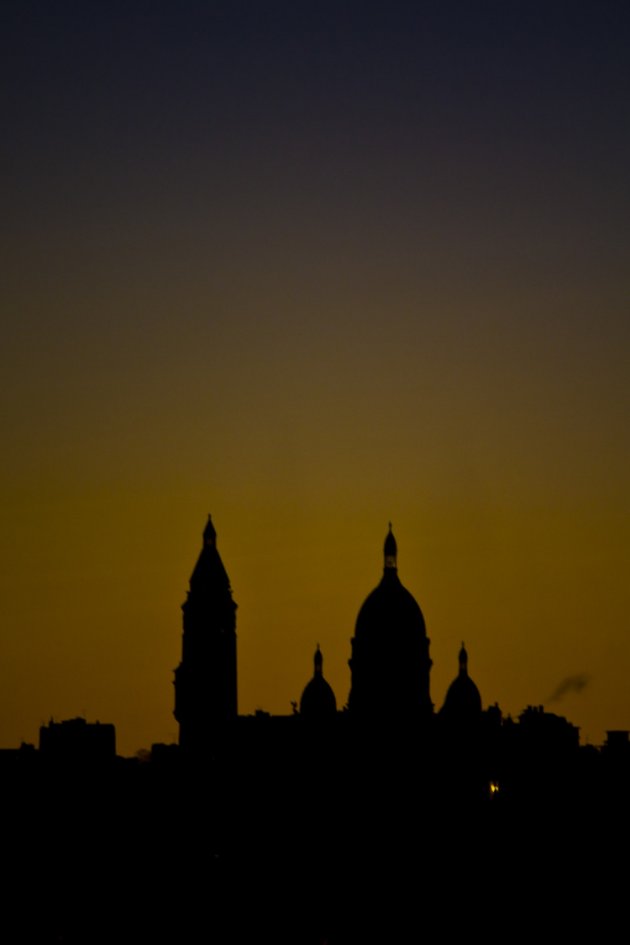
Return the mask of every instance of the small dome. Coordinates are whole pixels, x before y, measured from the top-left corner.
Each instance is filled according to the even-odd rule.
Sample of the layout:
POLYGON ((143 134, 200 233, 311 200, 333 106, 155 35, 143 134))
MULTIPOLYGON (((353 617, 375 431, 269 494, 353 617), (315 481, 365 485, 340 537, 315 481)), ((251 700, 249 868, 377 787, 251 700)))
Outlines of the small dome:
POLYGON ((463 642, 459 654, 459 673, 448 689, 440 715, 448 721, 463 723, 463 724, 478 721, 482 711, 482 702, 480 693, 477 686, 468 674, 468 655, 463 642))
POLYGON ((322 669, 323 663, 323 657, 318 644, 314 659, 314 673, 313 677, 306 686, 302 694, 300 702, 300 715, 309 718, 320 719, 334 716, 337 710, 336 699, 332 688, 324 678, 322 669))

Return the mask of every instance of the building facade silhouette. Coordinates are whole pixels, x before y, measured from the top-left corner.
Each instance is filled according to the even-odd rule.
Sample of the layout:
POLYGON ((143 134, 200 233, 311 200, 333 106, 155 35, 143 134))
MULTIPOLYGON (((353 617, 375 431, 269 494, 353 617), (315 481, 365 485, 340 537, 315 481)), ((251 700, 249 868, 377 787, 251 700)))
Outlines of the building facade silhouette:
MULTIPOLYGON (((383 546, 384 565, 382 579, 359 608, 348 662, 352 677, 346 706, 339 711, 336 696, 323 674, 323 655, 318 644, 314 659, 314 675, 305 688, 293 714, 307 720, 329 720, 343 716, 357 725, 383 725, 391 731, 411 727, 429 728, 436 716, 430 693, 430 642, 420 606, 398 577, 398 547, 390 524, 383 546)), ((182 749, 203 752, 238 718, 237 693, 236 609, 227 572, 218 551, 216 532, 210 515, 203 534, 203 546, 191 577, 188 595, 183 607, 182 658, 175 672, 175 717, 179 724, 179 743, 182 749)), ((449 689, 440 717, 470 726, 478 723, 482 708, 481 697, 475 684, 468 675, 466 651, 462 644, 459 674, 449 689)))
POLYGON ((175 717, 179 724, 179 742, 182 748, 198 748, 206 744, 214 731, 237 716, 236 604, 233 599, 230 582, 216 545, 216 532, 210 516, 203 533, 203 546, 190 580, 190 588, 186 600, 182 606, 183 620, 182 659, 175 672, 175 717))
POLYGON ((341 709, 324 673, 324 654, 316 647, 312 674, 292 715, 238 715, 236 606, 210 518, 184 605, 181 661, 175 672, 175 716, 179 724, 179 744, 154 745, 146 757, 116 757, 114 726, 74 719, 41 727, 40 746, 0 752, 5 805, 4 837, 8 881, 3 940, 33 942, 145 942, 196 943, 200 937, 220 943, 271 941, 297 945, 335 945, 498 933, 514 937, 529 922, 532 937, 553 926, 566 934, 584 929, 583 897, 598 925, 597 940, 609 940, 623 928, 626 876, 609 849, 624 850, 629 836, 630 744, 627 731, 610 731, 605 749, 580 748, 577 728, 559 716, 530 705, 517 719, 504 719, 497 705, 483 709, 480 693, 469 674, 467 648, 460 648, 458 672, 437 712, 430 696, 429 640, 420 607, 398 578, 396 544, 391 528, 385 539, 383 577, 359 610, 351 646, 349 703, 341 709), (601 929, 602 917, 612 918, 609 935, 601 929), (566 877, 566 890, 557 886, 560 873, 566 877))

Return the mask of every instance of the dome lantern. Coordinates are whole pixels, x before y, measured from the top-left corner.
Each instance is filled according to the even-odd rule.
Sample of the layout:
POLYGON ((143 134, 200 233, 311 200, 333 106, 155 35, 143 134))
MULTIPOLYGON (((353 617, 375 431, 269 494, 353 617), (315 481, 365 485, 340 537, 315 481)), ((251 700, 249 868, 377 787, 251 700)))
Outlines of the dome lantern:
POLYGON ((390 521, 389 526, 389 530, 384 543, 384 566, 385 570, 397 570, 397 544, 392 531, 392 525, 390 521))

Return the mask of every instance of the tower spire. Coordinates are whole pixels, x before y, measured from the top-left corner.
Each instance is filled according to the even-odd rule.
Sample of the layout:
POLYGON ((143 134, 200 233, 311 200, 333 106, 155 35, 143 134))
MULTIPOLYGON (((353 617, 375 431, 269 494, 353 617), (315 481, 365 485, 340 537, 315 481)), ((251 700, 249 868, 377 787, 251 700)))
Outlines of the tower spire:
POLYGON ((216 531, 213 524, 212 519, 210 514, 208 514, 208 519, 203 534, 203 540, 204 546, 209 547, 207 546, 214 547, 216 544, 216 531))

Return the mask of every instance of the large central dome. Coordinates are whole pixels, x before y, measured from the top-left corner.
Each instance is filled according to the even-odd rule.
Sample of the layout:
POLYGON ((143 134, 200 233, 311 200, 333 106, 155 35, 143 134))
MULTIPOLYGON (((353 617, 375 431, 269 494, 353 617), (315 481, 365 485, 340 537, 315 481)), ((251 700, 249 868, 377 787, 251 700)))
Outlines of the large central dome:
POLYGON ((429 646, 423 614, 413 595, 402 584, 397 573, 397 545, 390 526, 384 545, 384 570, 382 580, 366 599, 358 614, 352 646, 352 657, 349 662, 353 676, 348 708, 357 713, 374 716, 397 716, 413 718, 430 714, 432 709, 429 693, 429 674, 431 665, 429 646))
POLYGON ((390 638, 397 637, 401 643, 418 635, 426 637, 426 629, 423 614, 413 595, 402 585, 396 571, 386 569, 381 582, 369 595, 359 611, 355 629, 355 639, 381 638, 383 634, 388 634, 390 638))

